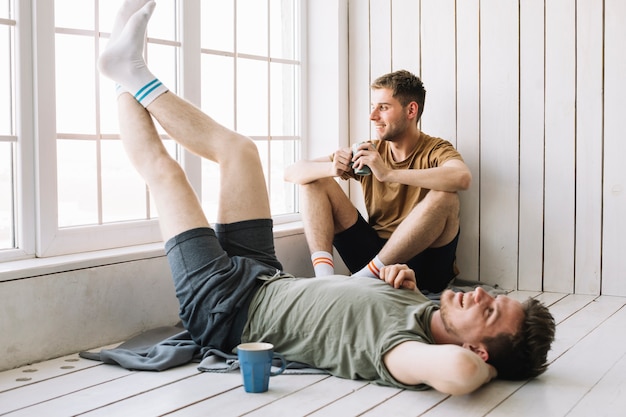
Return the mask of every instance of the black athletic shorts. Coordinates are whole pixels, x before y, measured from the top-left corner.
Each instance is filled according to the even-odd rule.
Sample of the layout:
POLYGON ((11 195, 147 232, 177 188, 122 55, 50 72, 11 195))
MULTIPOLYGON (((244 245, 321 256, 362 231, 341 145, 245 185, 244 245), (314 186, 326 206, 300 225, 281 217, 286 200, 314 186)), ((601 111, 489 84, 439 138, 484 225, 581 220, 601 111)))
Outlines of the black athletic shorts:
MULTIPOLYGON (((429 248, 404 263, 415 271, 418 286, 419 290, 437 293, 445 289, 456 274, 455 267, 456 250, 460 231, 448 245, 437 248, 429 248)), ((376 231, 365 220, 359 212, 357 221, 353 226, 335 235, 333 244, 351 273, 359 271, 380 252, 387 240, 379 237, 376 231)))

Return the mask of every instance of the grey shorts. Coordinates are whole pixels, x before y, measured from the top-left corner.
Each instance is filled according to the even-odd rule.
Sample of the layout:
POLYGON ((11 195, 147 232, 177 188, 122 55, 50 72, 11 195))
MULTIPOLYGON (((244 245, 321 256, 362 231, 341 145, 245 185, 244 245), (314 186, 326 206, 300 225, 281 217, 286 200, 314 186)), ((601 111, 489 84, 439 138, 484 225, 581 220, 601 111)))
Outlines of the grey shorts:
POLYGON ((248 308, 252 298, 262 284, 258 277, 264 275, 272 276, 283 267, 275 256, 272 219, 260 219, 227 224, 215 224, 215 230, 208 228, 198 228, 181 233, 166 242, 165 248, 180 306, 179 316, 195 342, 204 347, 212 347, 227 352, 239 344, 241 334, 247 319, 248 308))

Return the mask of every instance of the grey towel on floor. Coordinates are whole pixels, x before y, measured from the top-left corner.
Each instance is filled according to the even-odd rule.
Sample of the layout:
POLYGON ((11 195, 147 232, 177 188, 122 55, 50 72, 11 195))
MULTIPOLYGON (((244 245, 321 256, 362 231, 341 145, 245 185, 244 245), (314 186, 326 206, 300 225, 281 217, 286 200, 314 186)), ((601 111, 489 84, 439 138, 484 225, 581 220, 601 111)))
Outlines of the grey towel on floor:
POLYGON ((88 359, 101 361, 105 363, 119 365, 127 369, 153 371, 161 371, 188 363, 195 360, 199 361, 203 354, 207 353, 208 349, 204 349, 194 342, 187 331, 178 326, 162 327, 144 332, 132 338, 113 349, 104 349, 99 352, 80 352, 78 356, 88 359))
MULTIPOLYGON (((83 358, 100 361, 104 363, 118 365, 130 370, 155 371, 161 371, 192 362, 199 362, 198 370, 204 372, 228 372, 240 369, 236 354, 229 354, 216 349, 204 348, 196 344, 191 338, 188 332, 178 325, 170 327, 161 327, 144 332, 128 340, 115 348, 102 350, 98 352, 80 352, 79 356, 83 358)), ((284 374, 328 374, 327 371, 313 368, 297 362, 288 362, 284 374)))

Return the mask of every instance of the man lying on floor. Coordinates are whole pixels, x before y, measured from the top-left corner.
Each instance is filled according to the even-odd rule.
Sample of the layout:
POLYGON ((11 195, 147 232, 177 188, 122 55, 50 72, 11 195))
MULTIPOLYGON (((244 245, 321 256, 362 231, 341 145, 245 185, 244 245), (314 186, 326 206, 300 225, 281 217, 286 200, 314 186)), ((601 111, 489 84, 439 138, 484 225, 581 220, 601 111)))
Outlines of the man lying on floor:
POLYGON ((122 142, 131 162, 147 183, 157 207, 162 234, 180 305, 180 319, 197 344, 229 352, 241 342, 268 341, 289 360, 326 370, 338 377, 369 380, 380 384, 406 388, 432 387, 444 393, 457 394, 469 393, 495 377, 522 379, 538 375, 547 368, 546 359, 555 331, 554 320, 546 307, 531 298, 523 304, 505 296, 493 297, 480 289, 466 293, 444 292, 440 307, 418 292, 414 272, 404 265, 390 265, 381 270, 380 279, 334 276, 315 278, 296 278, 284 272, 275 255, 270 208, 261 162, 255 144, 249 139, 220 125, 197 108, 178 97, 158 81, 146 66, 142 56, 145 31, 155 5, 153 1, 127 0, 119 11, 108 46, 98 61, 100 72, 120 85, 118 101, 122 142), (220 168, 218 223, 211 227, 181 167, 167 152, 160 139, 152 115, 172 138, 193 153, 218 163, 220 168))

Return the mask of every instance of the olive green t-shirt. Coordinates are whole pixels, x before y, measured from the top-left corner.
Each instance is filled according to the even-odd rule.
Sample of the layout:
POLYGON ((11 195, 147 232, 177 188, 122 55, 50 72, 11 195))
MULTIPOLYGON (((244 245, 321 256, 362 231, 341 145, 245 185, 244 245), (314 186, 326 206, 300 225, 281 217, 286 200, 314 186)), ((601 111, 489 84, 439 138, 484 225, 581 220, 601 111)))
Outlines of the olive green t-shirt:
POLYGON ((428 388, 423 385, 409 387, 398 382, 389 373, 383 363, 383 357, 390 349, 405 341, 417 341, 430 344, 434 343, 430 328, 430 318, 438 306, 420 293, 403 289, 395 289, 382 281, 370 278, 338 276, 314 278, 283 277, 271 278, 255 295, 250 306, 248 320, 242 336, 242 342, 261 341, 273 343, 275 351, 281 353, 290 361, 300 362, 319 369, 323 369, 338 377, 368 380, 379 384, 404 388, 421 389, 428 388))

